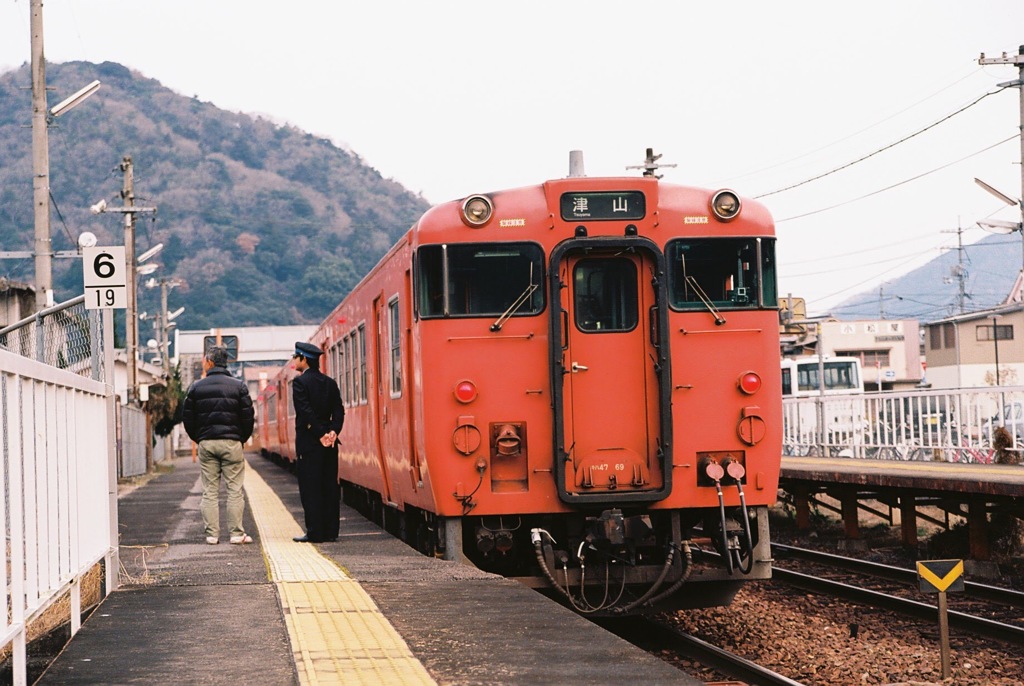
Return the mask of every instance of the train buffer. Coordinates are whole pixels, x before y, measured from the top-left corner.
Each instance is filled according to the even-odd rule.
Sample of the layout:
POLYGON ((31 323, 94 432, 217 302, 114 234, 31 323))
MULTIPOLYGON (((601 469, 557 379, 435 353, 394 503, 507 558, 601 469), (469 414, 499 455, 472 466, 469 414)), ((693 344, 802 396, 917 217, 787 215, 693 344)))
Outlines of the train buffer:
POLYGON ((696 680, 516 582, 451 562, 424 557, 343 505, 340 540, 316 545, 291 541, 301 530, 302 512, 294 476, 254 454, 247 454, 245 528, 256 540, 252 545, 230 545, 223 530, 219 545, 206 545, 199 507, 199 468, 187 457, 174 460, 173 469, 118 499, 122 585, 103 600, 37 684, 131 683, 368 684, 631 682, 698 684, 696 680))

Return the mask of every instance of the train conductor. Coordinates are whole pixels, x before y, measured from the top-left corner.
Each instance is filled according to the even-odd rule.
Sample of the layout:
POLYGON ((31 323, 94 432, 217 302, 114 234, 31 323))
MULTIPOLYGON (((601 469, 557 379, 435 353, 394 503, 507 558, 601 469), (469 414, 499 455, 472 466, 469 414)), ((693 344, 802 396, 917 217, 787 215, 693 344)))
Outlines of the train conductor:
POLYGON ((297 342, 295 346, 294 367, 300 374, 292 380, 292 392, 295 410, 297 469, 300 497, 304 512, 306 533, 293 539, 298 542, 324 542, 337 540, 339 528, 338 438, 344 422, 344 409, 336 382, 320 371, 319 364, 323 350, 307 342, 297 342))

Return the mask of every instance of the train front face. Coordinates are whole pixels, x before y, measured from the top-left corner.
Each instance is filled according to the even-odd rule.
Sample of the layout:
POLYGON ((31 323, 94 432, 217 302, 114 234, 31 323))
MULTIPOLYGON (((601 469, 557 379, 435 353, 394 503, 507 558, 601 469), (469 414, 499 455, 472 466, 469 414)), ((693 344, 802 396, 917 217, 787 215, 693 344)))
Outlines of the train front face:
POLYGON ((767 512, 776 495, 781 445, 781 411, 773 223, 764 207, 733 194, 667 185, 650 178, 568 178, 532 188, 472 197, 429 213, 419 225, 417 288, 423 368, 425 445, 440 515, 461 518, 464 553, 479 567, 529 579, 588 612, 640 611, 653 605, 688 607, 727 603, 743 580, 770 577, 767 512), (486 308, 486 326, 469 314, 496 282, 502 295, 486 308))

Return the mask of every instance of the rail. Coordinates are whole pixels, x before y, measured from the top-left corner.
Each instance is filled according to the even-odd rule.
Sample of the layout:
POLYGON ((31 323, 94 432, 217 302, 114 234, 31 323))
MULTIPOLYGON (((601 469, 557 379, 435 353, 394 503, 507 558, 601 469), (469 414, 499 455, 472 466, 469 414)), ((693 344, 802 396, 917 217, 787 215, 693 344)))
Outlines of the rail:
POLYGON ((1010 444, 1002 447, 1004 453, 1019 456, 1024 448, 1024 386, 870 393, 784 399, 784 421, 783 452, 787 455, 826 455, 874 459, 903 460, 931 460, 964 463, 991 463, 997 461, 996 428, 1005 426, 1010 444))

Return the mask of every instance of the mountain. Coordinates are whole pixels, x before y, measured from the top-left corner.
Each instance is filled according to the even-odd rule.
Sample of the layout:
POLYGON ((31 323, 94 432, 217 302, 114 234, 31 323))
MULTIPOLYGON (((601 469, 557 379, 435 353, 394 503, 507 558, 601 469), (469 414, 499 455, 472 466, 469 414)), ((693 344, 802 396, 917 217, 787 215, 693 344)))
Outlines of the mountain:
MULTIPOLYGON (((73 250, 82 230, 96 233, 99 245, 123 245, 122 214, 91 215, 88 208, 102 198, 112 207, 122 206, 120 161, 126 155, 133 159, 136 206, 157 207, 156 215, 137 214, 136 254, 163 242, 155 277, 176 279, 181 285, 171 291, 169 309, 187 308, 176 321, 183 330, 230 326, 318 323, 430 205, 426 200, 381 175, 358 157, 325 139, 251 115, 224 111, 198 99, 182 96, 120 64, 75 62, 46 65, 51 106, 97 78, 103 83, 100 91, 51 125, 49 136, 53 250, 73 250)), ((0 250, 32 250, 34 237, 31 132, 31 77, 28 65, 0 77, 0 250)), ((59 302, 83 292, 81 259, 53 259, 55 297, 59 302)), ((0 260, 0 274, 26 283, 35 280, 32 259, 0 260)), ((140 288, 139 312, 159 310, 159 289, 140 288)))
POLYGON ((1000 304, 1006 299, 1021 269, 1023 248, 1021 239, 1017 234, 1007 235, 992 235, 963 248, 962 262, 957 250, 951 250, 903 276, 887 281, 882 287, 861 293, 842 302, 831 310, 831 314, 842 320, 882 318, 880 312, 885 319, 917 319, 924 322, 933 321, 959 313, 959 272, 964 274, 964 312, 983 310, 1000 304))

